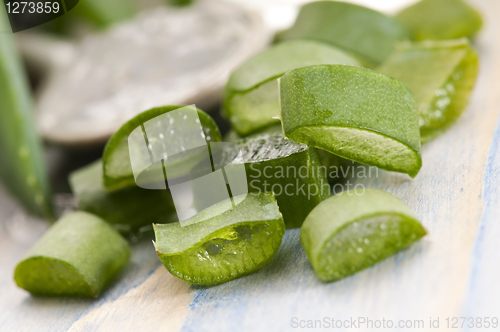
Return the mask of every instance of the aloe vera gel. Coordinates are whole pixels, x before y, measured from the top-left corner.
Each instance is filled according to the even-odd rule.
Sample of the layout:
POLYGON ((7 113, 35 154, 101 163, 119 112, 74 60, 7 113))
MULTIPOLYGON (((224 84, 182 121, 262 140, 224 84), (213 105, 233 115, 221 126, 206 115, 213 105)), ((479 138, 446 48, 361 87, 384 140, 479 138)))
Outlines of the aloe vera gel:
POLYGON ((159 257, 163 264, 171 274, 190 283, 202 285, 215 285, 245 276, 258 270, 268 263, 276 253, 281 243, 285 230, 285 226, 273 193, 261 193, 259 194, 248 194, 234 209, 226 210, 223 203, 214 205, 202 213, 213 217, 183 227, 178 223, 162 225, 154 225, 156 239, 155 247, 159 257))

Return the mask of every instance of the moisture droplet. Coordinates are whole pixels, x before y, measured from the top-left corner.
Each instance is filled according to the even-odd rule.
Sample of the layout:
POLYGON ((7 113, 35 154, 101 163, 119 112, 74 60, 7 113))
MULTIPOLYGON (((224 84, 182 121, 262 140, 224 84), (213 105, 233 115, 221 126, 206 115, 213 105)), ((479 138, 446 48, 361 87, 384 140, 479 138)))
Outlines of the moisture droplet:
POLYGON ((360 247, 358 247, 357 250, 358 253, 362 253, 363 251, 364 250, 360 247))

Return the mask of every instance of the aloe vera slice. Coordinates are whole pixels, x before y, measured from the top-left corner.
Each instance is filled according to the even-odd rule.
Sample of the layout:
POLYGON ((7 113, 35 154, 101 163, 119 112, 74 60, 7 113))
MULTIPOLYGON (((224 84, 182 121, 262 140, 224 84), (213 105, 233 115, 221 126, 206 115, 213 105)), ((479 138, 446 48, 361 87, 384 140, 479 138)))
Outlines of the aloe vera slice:
POLYGON ((336 64, 361 65, 356 59, 342 51, 330 45, 314 41, 302 40, 297 40, 280 43, 254 56, 233 72, 230 77, 225 89, 223 106, 225 114, 235 131, 241 136, 246 136, 268 126, 279 124, 279 120, 273 118, 279 111, 279 91, 276 79, 291 69, 318 64, 336 64))
MULTIPOLYGON (((163 107, 153 108, 138 115, 123 125, 109 140, 105 148, 103 155, 103 167, 104 185, 107 189, 114 190, 124 187, 135 185, 135 182, 130 159, 128 144, 128 138, 132 131, 147 121, 165 113, 184 107, 185 106, 165 106, 163 107)), ((218 127, 209 115, 198 109, 198 116, 204 132, 205 138, 208 142, 221 142, 221 135, 218 127)), ((181 161, 178 166, 179 172, 183 169, 181 161)))
POLYGON ((152 223, 165 223, 177 221, 174 204, 168 190, 148 190, 140 188, 136 186, 125 187, 120 189, 111 191, 106 189, 103 184, 102 169, 102 161, 99 160, 70 174, 69 181, 79 207, 82 210, 96 215, 112 225, 123 234, 128 235, 134 235, 144 228, 152 225, 152 223))
MULTIPOLYGON (((322 167, 321 171, 326 174, 327 179, 330 184, 340 183, 346 179, 341 171, 343 167, 347 167, 347 160, 338 156, 321 149, 313 148, 316 152, 318 156, 320 163, 322 167), (339 171, 335 173, 335 169, 339 171)), ((279 134, 283 137, 282 126, 280 125, 275 125, 263 129, 244 138, 247 139, 254 138, 268 135, 272 135, 279 134)), ((234 130, 230 130, 224 137, 224 142, 236 142, 242 139, 234 130)))
POLYGON ((418 120, 417 104, 410 90, 401 83, 390 77, 359 67, 340 65, 321 65, 301 68, 290 71, 280 79, 281 117, 285 137, 295 141, 325 150, 346 159, 392 171, 406 173, 415 178, 421 167, 420 138, 418 120))
POLYGON ((396 20, 381 13, 358 5, 335 1, 317 1, 303 5, 293 27, 276 35, 278 41, 294 39, 311 39, 326 42, 346 50, 360 57, 369 64, 376 65, 382 62, 392 51, 395 43, 410 39, 410 34, 407 28, 396 20))
MULTIPOLYGON (((34 110, 28 85, 12 34, 5 32, 0 35, 0 153, 0 179, 5 186, 23 205, 28 211, 41 217, 52 219, 53 217, 51 197, 45 163, 43 156, 41 143, 34 124, 34 110)), ((4 7, 0 5, 0 31, 10 31, 4 7)))
POLYGON ((97 297, 115 278, 123 266, 128 262, 130 255, 130 249, 128 244, 115 229, 101 219, 91 214, 84 212, 74 212, 64 216, 51 227, 44 235, 28 252, 15 269, 14 278, 18 286, 35 295, 52 296, 97 297))
POLYGON ((411 210, 398 198, 384 191, 372 189, 368 189, 359 194, 353 191, 347 191, 331 197, 320 204, 312 211, 306 219, 300 233, 300 241, 318 277, 324 281, 335 281, 350 275, 375 264, 418 240, 426 235, 426 231, 411 210))
POLYGON ((409 28, 415 40, 439 40, 454 39, 464 37, 472 37, 480 31, 483 23, 481 14, 463 0, 421 0, 415 4, 404 9, 396 15, 396 19, 409 28))
POLYGON ((443 132, 453 124, 463 112, 468 104, 478 73, 479 61, 477 53, 472 49, 467 39, 449 41, 430 41, 401 45, 377 70, 386 75, 391 76, 404 83, 412 90, 417 101, 420 117, 419 122, 422 142, 429 141, 443 132))
MULTIPOLYGON (((171 274, 190 283, 202 285, 213 285, 223 283, 253 273, 268 263, 276 253, 281 243, 285 230, 285 226, 274 197, 273 193, 262 193, 258 194, 248 194, 245 199, 233 209, 222 213, 216 211, 226 211, 224 202, 215 205, 200 213, 216 215, 206 220, 183 227, 178 223, 162 225, 154 225, 156 240, 154 244, 160 260, 171 274)), ((198 215, 192 218, 199 218, 198 215)))
MULTIPOLYGON (((300 227, 308 214, 314 207, 330 195, 330 189, 326 177, 327 169, 321 165, 316 149, 307 146, 284 138, 281 133, 271 133, 258 135, 236 141, 234 147, 237 151, 230 149, 221 152, 230 155, 241 154, 232 162, 233 166, 244 162, 249 192, 264 192, 273 191, 274 193, 287 228, 293 228, 300 227)), ((214 160, 218 160, 216 149, 212 148, 214 160)), ((229 159, 222 155, 221 159, 229 159)))

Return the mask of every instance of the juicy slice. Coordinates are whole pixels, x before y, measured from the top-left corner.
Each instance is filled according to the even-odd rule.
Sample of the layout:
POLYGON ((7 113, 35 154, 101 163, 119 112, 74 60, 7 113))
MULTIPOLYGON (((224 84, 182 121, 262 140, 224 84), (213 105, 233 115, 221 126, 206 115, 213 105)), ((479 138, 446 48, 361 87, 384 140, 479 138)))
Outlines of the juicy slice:
POLYGON ((108 224, 96 216, 83 212, 75 212, 66 215, 56 222, 28 252, 15 269, 14 278, 18 286, 36 295, 53 296, 95 297, 113 281, 123 266, 128 262, 130 255, 130 248, 127 242, 108 224))
MULTIPOLYGON (((144 112, 131 119, 126 123, 111 137, 106 146, 103 155, 103 166, 104 186, 108 189, 113 190, 128 186, 135 185, 134 175, 132 169, 130 158, 128 143, 128 139, 133 130, 150 120, 158 116, 178 109, 185 106, 163 106, 165 107, 154 108, 144 112)), ((199 119, 204 132, 206 141, 221 142, 221 135, 218 127, 212 118, 207 114, 200 110, 198 110, 199 119)), ((182 171, 182 160, 178 162, 177 169, 182 171)), ((161 164, 151 166, 161 168, 161 164)), ((158 179, 151 179, 152 183, 158 179)), ((152 171, 148 174, 157 174, 152 171)))
POLYGON ((246 136, 273 124, 279 124, 279 120, 273 118, 279 111, 279 92, 277 79, 289 70, 301 67, 317 64, 337 64, 360 65, 359 61, 342 51, 330 45, 310 40, 297 40, 280 43, 254 56, 232 73, 225 88, 224 101, 224 111, 234 130, 241 136, 246 136))
MULTIPOLYGON (((231 210, 217 214, 218 210, 225 211, 224 202, 215 205, 201 212, 210 215, 215 215, 214 217, 182 227, 179 223, 160 225, 154 225, 156 239, 155 246, 159 257, 163 264, 171 274, 190 283, 204 285, 213 285, 223 283, 253 273, 268 263, 278 250, 285 230, 285 226, 273 194, 269 193, 248 194, 244 200, 231 210)), ((192 218, 201 218, 198 214, 192 218)))
POLYGON ((417 101, 419 112, 419 121, 422 143, 431 140, 446 130, 456 121, 466 108, 475 83, 479 67, 478 56, 466 39, 449 41, 431 41, 401 45, 377 70, 382 73, 395 78, 404 83, 412 90, 417 101))
POLYGON ((375 264, 418 240, 427 234, 425 230, 411 211, 402 201, 386 192, 372 189, 367 189, 363 194, 350 191, 329 198, 315 208, 306 219, 300 234, 300 240, 318 277, 324 281, 335 281, 350 275, 375 264))
POLYGON ((396 15, 396 19, 409 28, 415 40, 443 40, 460 38, 465 37, 472 37, 482 29, 483 21, 480 13, 478 12, 465 1, 461 0, 421 0, 415 4, 404 9, 396 15))
POLYGON ((337 65, 320 65, 291 70, 280 79, 281 115, 285 137, 295 141, 328 151, 341 157, 365 164, 379 167, 391 171, 406 173, 412 177, 416 176, 421 167, 420 139, 416 101, 408 88, 401 83, 391 78, 360 67, 337 65))

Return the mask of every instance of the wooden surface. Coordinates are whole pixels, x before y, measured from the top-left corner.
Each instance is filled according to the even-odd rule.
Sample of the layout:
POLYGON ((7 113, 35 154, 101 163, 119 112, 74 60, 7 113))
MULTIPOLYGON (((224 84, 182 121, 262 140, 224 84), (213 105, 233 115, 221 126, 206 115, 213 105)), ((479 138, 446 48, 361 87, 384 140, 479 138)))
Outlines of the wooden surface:
MULTIPOLYGON (((435 330, 446 331, 446 317, 500 317, 500 193, 500 62, 500 0, 475 0, 474 4, 485 14, 486 26, 475 43, 481 58, 481 72, 470 106, 458 123, 444 135, 423 147, 424 166, 414 181, 402 175, 380 171, 377 178, 357 180, 369 187, 387 190, 404 200, 421 219, 430 234, 423 241, 369 269, 336 283, 324 284, 316 278, 298 241, 299 230, 288 230, 278 254, 268 266, 253 275, 215 287, 195 287, 173 277, 161 266, 151 243, 146 240, 135 245, 131 263, 118 281, 97 300, 55 299, 36 298, 17 288, 12 279, 13 267, 44 229, 45 225, 33 223, 18 227, 13 220, 21 215, 11 200, 0 192, 0 331, 255 331, 275 331, 298 330, 292 327, 292 318, 304 320, 321 320, 325 317, 344 319, 362 317, 391 320, 396 324, 401 320, 423 320, 426 326, 419 331, 429 330, 429 318, 440 318, 440 328, 435 330)), ((351 331, 368 331, 373 329, 352 328, 351 331)))

